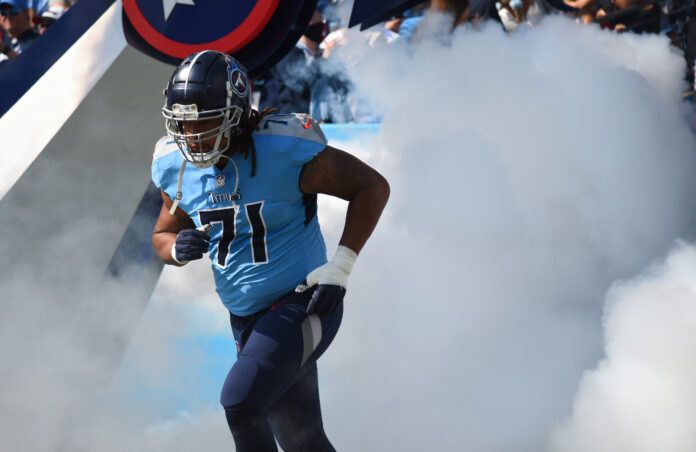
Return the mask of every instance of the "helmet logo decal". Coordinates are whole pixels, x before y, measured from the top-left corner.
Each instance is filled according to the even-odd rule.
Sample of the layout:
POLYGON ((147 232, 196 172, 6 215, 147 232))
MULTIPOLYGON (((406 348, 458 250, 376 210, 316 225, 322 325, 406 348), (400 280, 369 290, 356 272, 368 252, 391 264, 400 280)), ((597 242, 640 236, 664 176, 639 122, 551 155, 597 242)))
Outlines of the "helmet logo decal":
POLYGON ((242 97, 246 96, 248 92, 248 82, 246 76, 242 71, 238 69, 234 69, 230 75, 231 83, 232 88, 236 94, 242 97))

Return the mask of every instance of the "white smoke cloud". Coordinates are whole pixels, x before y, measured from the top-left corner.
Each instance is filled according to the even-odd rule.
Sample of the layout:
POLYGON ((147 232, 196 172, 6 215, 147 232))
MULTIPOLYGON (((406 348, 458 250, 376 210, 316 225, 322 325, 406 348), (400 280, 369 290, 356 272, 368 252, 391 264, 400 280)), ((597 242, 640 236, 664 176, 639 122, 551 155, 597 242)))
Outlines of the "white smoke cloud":
MULTIPOLYGON (((618 35, 578 26, 568 20, 550 19, 534 30, 507 36, 497 26, 458 30, 448 45, 427 37, 410 48, 401 43, 368 47, 354 39, 335 54, 350 62, 348 72, 360 96, 368 98, 384 119, 375 140, 340 144, 383 172, 392 184, 392 196, 384 217, 359 259, 350 280, 343 326, 331 348, 319 362, 325 428, 338 450, 452 450, 537 452, 546 448, 550 429, 570 412, 578 380, 601 356, 601 316, 603 295, 615 279, 632 277, 679 238, 690 238, 694 222, 696 178, 695 142, 681 103, 683 63, 662 37, 618 35)), ((217 399, 199 391, 203 353, 177 348, 177 343, 194 336, 228 336, 226 313, 215 297, 206 263, 166 269, 109 391, 83 405, 80 415, 58 423, 49 438, 69 437, 65 450, 134 451, 228 450, 233 446, 217 399), (170 393, 157 393, 158 384, 170 393)), ((330 253, 338 241, 345 203, 322 197, 319 213, 330 253)), ((28 389, 15 399, 3 392, 0 407, 13 400, 27 420, 36 412, 53 421, 63 417, 43 412, 28 389)), ((45 389, 64 389, 65 406, 80 387, 59 374, 45 389)), ((66 360, 60 366, 86 361, 90 350, 66 360)), ((20 343, 21 327, 3 338, 20 343)), ((57 342, 69 354, 71 341, 57 342)), ((574 423, 562 431, 571 438, 574 423)), ((80 375, 83 366, 69 369, 80 375)), ((11 410, 0 411, 9 420, 11 410)))
MULTIPOLYGON (((338 143, 380 169, 390 180, 393 194, 382 221, 358 261, 351 279, 342 331, 320 363, 323 409, 327 431, 338 450, 409 450, 544 451, 551 428, 569 412, 579 378, 601 355, 601 314, 603 294, 615 279, 629 277, 667 250, 676 238, 691 236, 696 182, 694 140, 681 105, 683 62, 660 37, 618 35, 578 26, 567 20, 551 19, 537 29, 508 37, 493 25, 478 31, 461 29, 446 46, 437 39, 426 39, 410 48, 402 44, 368 47, 355 38, 341 49, 356 89, 383 114, 382 130, 373 142, 338 143)), ((343 219, 344 202, 320 198, 320 215, 330 251, 337 243, 343 219)), ((187 275, 169 279, 193 288, 208 270, 201 267, 187 275)), ((157 298, 165 305, 177 296, 170 289, 167 296, 157 298)), ((219 448, 230 446, 230 439, 220 435, 219 448)), ((167 426, 188 424, 176 419, 167 426)), ((203 295, 190 297, 197 304, 203 295)))
POLYGON ((480 32, 459 30, 448 47, 428 39, 412 48, 385 47, 372 49, 362 61, 351 54, 353 82, 385 112, 380 147, 388 157, 393 194, 386 220, 357 265, 343 333, 325 359, 325 367, 337 368, 328 380, 350 375, 349 393, 333 392, 325 405, 328 427, 344 449, 358 448, 355 437, 365 439, 360 449, 543 451, 549 426, 568 409, 577 378, 598 353, 601 298, 611 281, 634 274, 678 237, 691 235, 693 220, 693 169, 693 137, 681 115, 680 98, 683 64, 661 38, 611 34, 552 18, 537 30, 508 37, 491 26, 480 32))
POLYGON ((696 365, 694 361, 696 352, 696 248, 682 244, 669 255, 664 263, 654 265, 638 277, 615 284, 608 294, 604 321, 606 357, 594 369, 584 375, 574 402, 573 415, 555 430, 551 440, 551 450, 561 452, 608 451, 655 451, 684 452, 696 450, 696 384, 696 365))

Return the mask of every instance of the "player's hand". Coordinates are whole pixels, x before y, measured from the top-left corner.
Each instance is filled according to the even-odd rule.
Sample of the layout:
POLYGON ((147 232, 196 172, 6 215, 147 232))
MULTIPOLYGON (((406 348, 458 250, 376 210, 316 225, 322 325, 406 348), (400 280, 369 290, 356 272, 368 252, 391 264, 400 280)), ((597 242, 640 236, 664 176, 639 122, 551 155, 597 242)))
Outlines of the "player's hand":
POLYGON ((325 284, 320 284, 314 292, 306 309, 307 314, 321 315, 334 312, 338 305, 342 302, 346 292, 345 288, 339 285, 325 284))
POLYGON ((204 254, 208 252, 210 238, 208 234, 205 230, 193 229, 186 229, 179 232, 172 247, 172 257, 177 264, 184 265, 190 261, 202 258, 204 254))
POLYGON ((318 286, 312 295, 306 310, 307 314, 313 314, 320 315, 333 312, 343 300, 346 292, 347 280, 349 276, 356 258, 357 254, 345 246, 340 246, 332 260, 310 272, 306 277, 307 287, 318 286))

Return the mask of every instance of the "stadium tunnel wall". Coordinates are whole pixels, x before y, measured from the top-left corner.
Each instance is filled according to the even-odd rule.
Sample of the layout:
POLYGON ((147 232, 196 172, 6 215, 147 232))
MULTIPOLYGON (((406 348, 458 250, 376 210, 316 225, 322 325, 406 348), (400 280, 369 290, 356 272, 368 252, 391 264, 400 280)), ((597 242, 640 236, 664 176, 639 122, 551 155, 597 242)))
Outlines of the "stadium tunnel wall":
MULTIPOLYGON (((9 317, 4 321, 29 322, 37 311, 50 315, 59 311, 74 313, 74 323, 65 328, 80 328, 80 316, 120 325, 119 336, 126 337, 134 330, 156 284, 163 266, 150 246, 150 234, 161 204, 159 194, 149 181, 152 148, 164 129, 160 113, 163 81, 170 77, 171 67, 156 61, 127 46, 122 33, 120 2, 98 0, 78 2, 69 12, 74 20, 91 22, 66 32, 72 36, 63 46, 42 45, 43 37, 11 64, 12 71, 2 74, 6 89, 2 96, 6 106, 11 98, 17 98, 0 116, 0 135, 8 152, 0 172, 0 298, 9 317), (42 57, 51 62, 50 66, 26 63, 42 57), (20 81, 12 77, 16 68, 26 71, 20 81), (26 80, 36 80, 27 87, 26 80)), ((117 366, 127 341, 105 339, 113 366, 117 366)))

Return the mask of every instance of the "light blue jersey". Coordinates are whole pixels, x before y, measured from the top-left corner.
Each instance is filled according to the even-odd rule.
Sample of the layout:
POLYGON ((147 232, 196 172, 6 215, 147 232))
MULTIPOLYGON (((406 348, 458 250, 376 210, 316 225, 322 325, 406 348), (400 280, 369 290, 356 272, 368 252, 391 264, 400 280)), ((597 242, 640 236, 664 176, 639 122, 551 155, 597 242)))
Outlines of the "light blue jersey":
MULTIPOLYGON (((326 147, 326 138, 316 122, 305 114, 269 115, 259 123, 260 130, 253 134, 257 159, 255 176, 251 177, 251 162, 234 153, 222 171, 215 167, 200 169, 188 164, 183 175, 182 198, 178 206, 189 215, 197 226, 208 224, 212 225, 209 256, 211 260, 218 294, 226 307, 235 315, 244 316, 252 314, 271 306, 279 297, 295 288, 310 271, 326 262, 326 249, 316 215, 316 197, 304 196, 299 187, 299 179, 302 167, 326 147), (234 191, 238 182, 238 197, 234 191)), ((183 157, 174 141, 166 137, 159 140, 156 146, 152 166, 152 181, 174 201, 176 193, 178 174, 183 157)))

